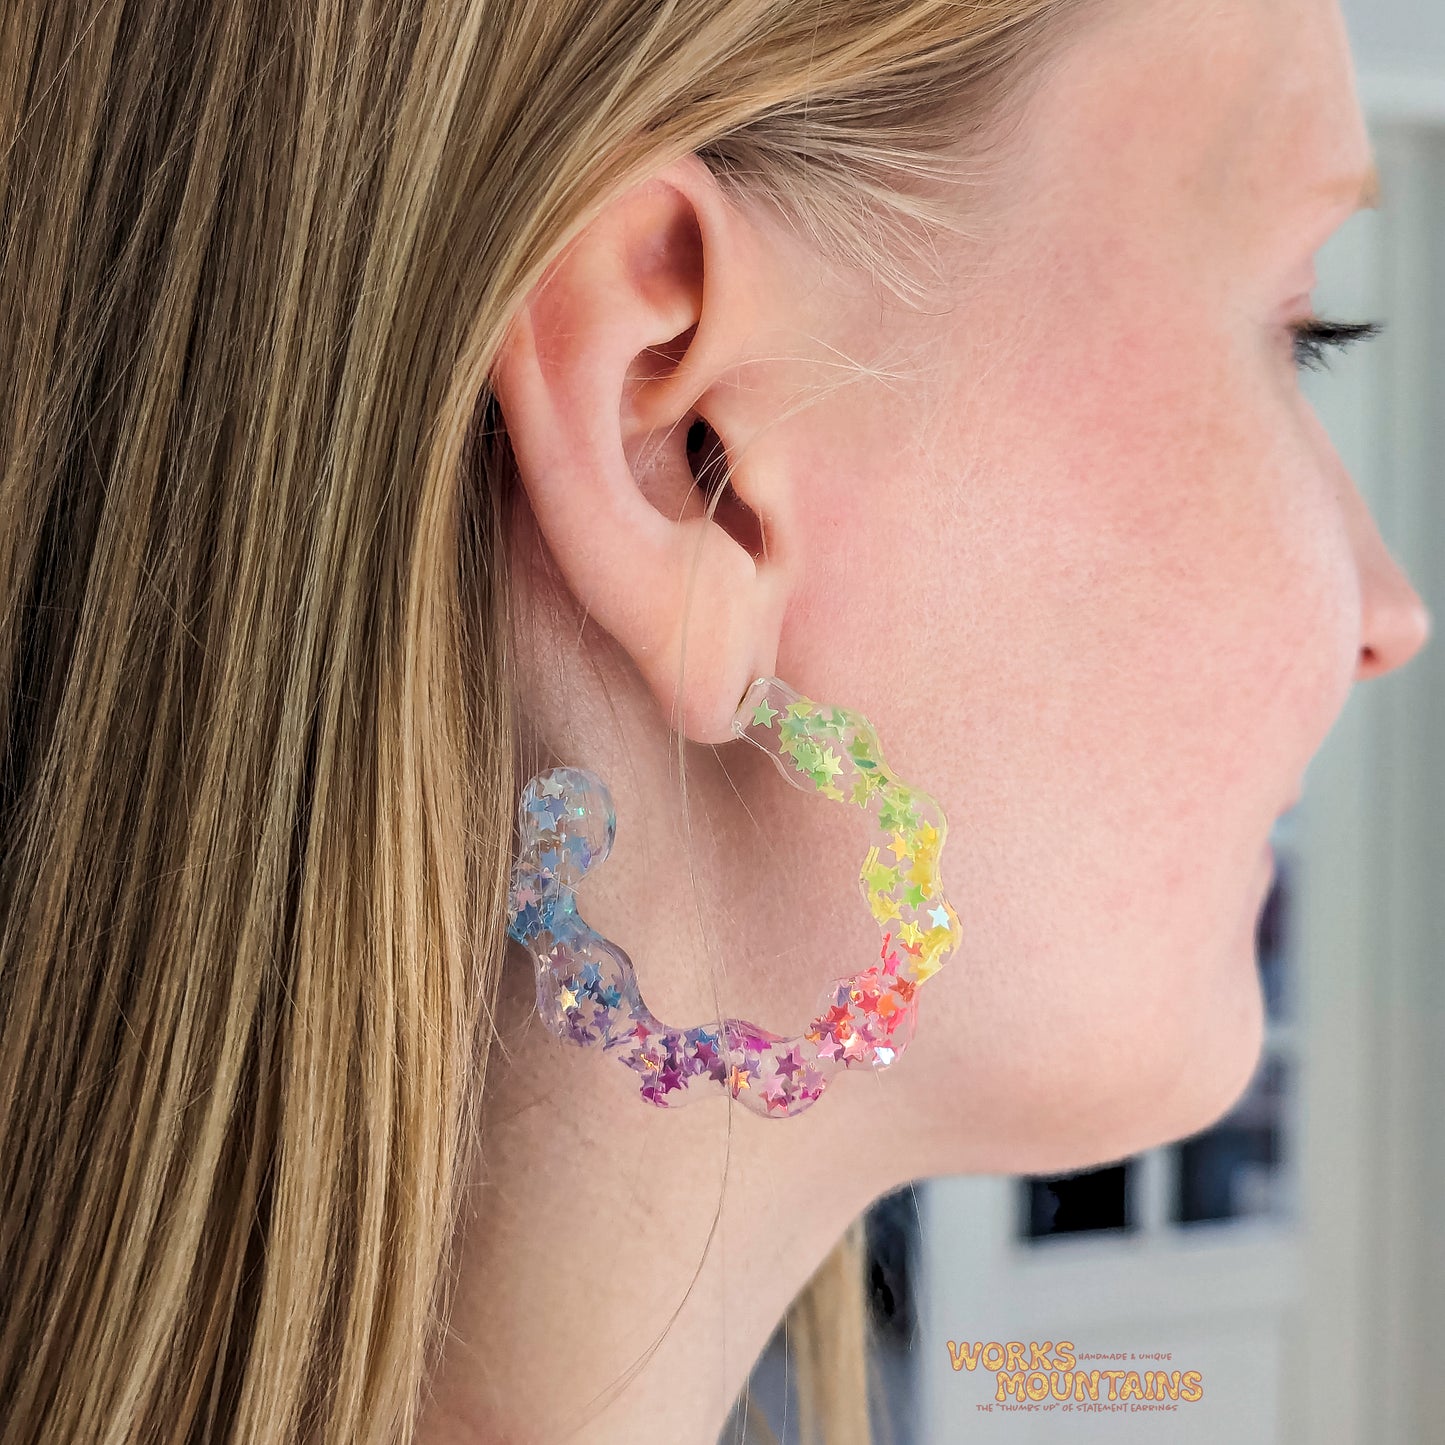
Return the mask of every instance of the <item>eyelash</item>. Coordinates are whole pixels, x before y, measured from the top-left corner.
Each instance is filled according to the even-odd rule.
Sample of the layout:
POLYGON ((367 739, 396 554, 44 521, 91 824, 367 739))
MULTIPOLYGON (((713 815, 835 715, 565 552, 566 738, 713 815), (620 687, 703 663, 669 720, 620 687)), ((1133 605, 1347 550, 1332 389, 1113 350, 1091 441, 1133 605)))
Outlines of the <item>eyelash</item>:
POLYGON ((1317 317, 1311 317, 1291 328, 1294 339, 1294 358, 1297 369, 1329 370, 1329 351, 1336 349, 1343 350, 1359 341, 1375 339, 1385 330, 1385 322, 1352 323, 1317 317))

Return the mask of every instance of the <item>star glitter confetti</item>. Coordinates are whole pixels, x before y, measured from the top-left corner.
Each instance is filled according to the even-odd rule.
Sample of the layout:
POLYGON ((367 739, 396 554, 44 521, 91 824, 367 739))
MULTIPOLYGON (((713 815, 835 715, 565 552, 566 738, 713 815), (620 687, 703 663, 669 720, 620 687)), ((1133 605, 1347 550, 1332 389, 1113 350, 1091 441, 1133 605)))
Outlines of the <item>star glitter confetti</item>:
POLYGON ((871 811, 878 825, 878 843, 870 847, 860 869, 858 886, 882 934, 879 957, 864 970, 828 986, 812 1024, 798 1037, 782 1037, 738 1018, 687 1029, 666 1026, 653 1016, 641 997, 631 959, 621 947, 592 930, 578 912, 575 885, 612 850, 617 822, 610 793, 595 773, 562 766, 538 775, 525 787, 518 808, 521 844, 511 875, 508 934, 527 949, 535 963, 538 1012, 562 1041, 603 1048, 635 1071, 643 1100, 661 1107, 674 1107, 714 1084, 763 1118, 793 1116, 812 1106, 840 1068, 886 1068, 898 1059, 915 1032, 918 990, 960 942, 959 918, 940 890, 938 861, 947 831, 941 808, 929 795, 903 784, 885 764, 874 729, 861 715, 844 708, 818 705, 773 677, 754 681, 734 717, 733 733, 769 753, 790 785, 871 811))

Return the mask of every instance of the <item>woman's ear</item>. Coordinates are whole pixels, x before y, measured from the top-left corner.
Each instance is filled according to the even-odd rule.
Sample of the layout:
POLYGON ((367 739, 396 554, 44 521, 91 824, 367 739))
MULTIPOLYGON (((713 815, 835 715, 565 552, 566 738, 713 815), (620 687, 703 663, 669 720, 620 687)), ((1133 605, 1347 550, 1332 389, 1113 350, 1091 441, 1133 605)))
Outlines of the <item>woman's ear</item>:
POLYGON ((728 741, 735 709, 753 678, 775 672, 793 551, 786 480, 759 441, 768 421, 754 414, 767 397, 738 383, 759 342, 766 244, 700 160, 690 155, 620 196, 590 223, 551 266, 513 320, 491 378, 526 495, 541 536, 574 597, 629 655, 673 728, 699 744, 728 741), (692 468, 699 440, 710 457, 702 481, 726 467, 726 490, 711 509, 692 468))

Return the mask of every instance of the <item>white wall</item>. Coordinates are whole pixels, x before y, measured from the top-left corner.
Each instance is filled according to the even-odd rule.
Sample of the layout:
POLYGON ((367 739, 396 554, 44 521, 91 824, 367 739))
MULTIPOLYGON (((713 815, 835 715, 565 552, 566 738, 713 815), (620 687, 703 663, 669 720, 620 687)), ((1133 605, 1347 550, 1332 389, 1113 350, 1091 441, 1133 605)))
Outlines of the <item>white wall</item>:
POLYGON ((1355 48, 1357 61, 1361 68, 1445 71, 1445 4, 1440 0, 1342 0, 1342 6, 1355 48))

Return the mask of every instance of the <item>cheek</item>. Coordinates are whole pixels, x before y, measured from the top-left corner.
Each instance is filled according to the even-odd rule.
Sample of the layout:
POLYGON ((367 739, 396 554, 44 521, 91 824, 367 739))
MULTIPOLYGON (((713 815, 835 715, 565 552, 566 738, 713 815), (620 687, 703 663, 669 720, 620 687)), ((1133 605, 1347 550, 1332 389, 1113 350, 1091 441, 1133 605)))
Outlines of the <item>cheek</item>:
POLYGON ((1143 336, 1121 333, 1096 356, 1097 365, 1035 366, 1004 384, 962 389, 927 429, 844 423, 817 447, 839 495, 874 498, 856 513, 835 504, 836 546, 819 566, 812 667, 839 696, 867 699, 882 734, 953 819, 944 877, 967 911, 968 944, 932 999, 938 1037, 917 1067, 936 1086, 956 1074, 1024 1134, 1065 1086, 1080 1107, 1142 1136, 1158 1124, 1153 1101, 1173 1098, 1167 1126, 1200 1127, 1225 1106, 1248 1073, 1259 1035, 1250 923, 1258 896, 1261 844, 1347 695, 1359 595, 1327 452, 1291 397, 1257 367, 1244 388, 1238 371, 1161 355, 1143 336))
MULTIPOLYGON (((1191 827, 1201 848, 1239 846, 1239 831, 1267 825, 1333 721, 1350 684, 1359 603, 1353 560, 1332 483, 1332 454, 1302 400, 1260 360, 1200 345, 1191 358, 1153 317, 1132 327, 1065 327, 1089 344, 1031 348, 1031 362, 952 389, 920 425, 918 408, 837 411, 812 430, 798 469, 812 471, 816 550, 800 644, 811 673, 833 674, 852 695, 873 697, 890 688, 893 735, 919 737, 917 756, 950 751, 961 772, 970 753, 998 787, 1073 830, 1097 831, 1096 843, 1191 827)), ((958 361, 959 375, 983 371, 958 361)))
MULTIPOLYGON (((1349 543, 1331 483, 1330 455, 1306 422, 1302 401, 1253 357, 1159 345, 1160 327, 1118 330, 1091 349, 1089 361, 1032 370, 1026 391, 995 416, 1027 416, 1028 425, 997 428, 989 453, 1000 485, 977 499, 992 510, 1008 563, 996 580, 1036 653, 1034 673, 1065 693, 1076 731, 1088 720, 1097 726, 1090 760, 1111 778, 1123 809, 1132 793, 1138 807, 1128 823, 1146 828, 1158 802, 1191 798, 1214 814, 1278 802, 1332 720, 1340 702, 1341 660, 1349 657, 1358 600, 1349 543)), ((966 528, 973 523, 965 479, 956 513, 966 528)))
MULTIPOLYGON (((966 825, 950 859, 959 888, 997 903, 997 957, 1084 958, 1079 938, 1115 945, 1106 966, 1118 978, 1172 955, 1183 962, 1245 906, 1268 829, 1343 703, 1358 600, 1348 544, 1325 464, 1291 398, 1254 363, 1248 387, 1237 368, 1184 360, 1149 343, 1153 328, 1107 339, 1076 358, 1059 357, 957 392, 922 427, 902 414, 869 429, 838 420, 818 508, 836 530, 824 543, 810 663, 840 694, 869 699, 883 733, 966 825)), ((1032 986, 1048 995, 1060 975, 1039 973, 1032 986)))

